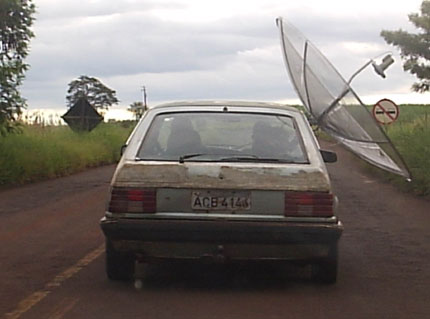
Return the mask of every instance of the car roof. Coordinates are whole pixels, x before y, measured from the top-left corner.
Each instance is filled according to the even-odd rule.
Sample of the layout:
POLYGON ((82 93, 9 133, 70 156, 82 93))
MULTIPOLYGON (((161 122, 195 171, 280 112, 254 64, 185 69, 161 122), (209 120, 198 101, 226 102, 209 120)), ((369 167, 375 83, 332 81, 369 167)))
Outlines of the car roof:
POLYGON ((176 102, 164 103, 150 108, 155 109, 177 107, 183 108, 190 107, 225 107, 223 106, 232 107, 242 107, 276 109, 286 110, 300 113, 301 111, 295 107, 286 104, 267 102, 243 101, 233 101, 215 100, 211 101, 205 100, 200 101, 180 101, 176 102))

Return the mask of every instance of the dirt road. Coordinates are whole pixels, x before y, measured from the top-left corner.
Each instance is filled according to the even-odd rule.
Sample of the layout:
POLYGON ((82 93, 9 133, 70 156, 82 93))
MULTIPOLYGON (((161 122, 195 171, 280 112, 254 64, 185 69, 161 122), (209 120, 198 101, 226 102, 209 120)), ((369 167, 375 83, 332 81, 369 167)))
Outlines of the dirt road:
POLYGON ((363 173, 351 155, 331 144, 338 151, 339 161, 329 166, 334 186, 340 201, 340 216, 346 228, 340 243, 340 269, 338 283, 332 286, 318 285, 309 280, 309 269, 271 265, 223 266, 195 264, 172 264, 144 269, 143 289, 137 291, 131 283, 109 282, 104 273, 104 240, 97 222, 103 214, 108 186, 114 167, 103 167, 69 177, 0 192, 0 316, 6 318, 162 318, 221 318, 226 319, 251 318, 424 318, 430 318, 430 202, 403 194, 363 173))

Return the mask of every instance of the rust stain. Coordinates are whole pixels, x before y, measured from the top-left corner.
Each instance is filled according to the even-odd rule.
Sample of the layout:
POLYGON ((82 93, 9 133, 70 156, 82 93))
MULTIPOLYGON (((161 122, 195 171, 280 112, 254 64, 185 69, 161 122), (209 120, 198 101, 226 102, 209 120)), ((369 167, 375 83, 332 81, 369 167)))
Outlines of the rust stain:
POLYGON ((201 163, 198 170, 189 168, 196 164, 184 165, 176 164, 155 164, 125 165, 119 170, 113 183, 117 186, 131 186, 183 188, 236 189, 274 190, 319 191, 328 191, 330 186, 327 174, 325 171, 317 167, 308 168, 298 167, 290 168, 271 166, 246 167, 230 166, 225 165, 208 167, 208 174, 204 174, 204 167, 201 163))

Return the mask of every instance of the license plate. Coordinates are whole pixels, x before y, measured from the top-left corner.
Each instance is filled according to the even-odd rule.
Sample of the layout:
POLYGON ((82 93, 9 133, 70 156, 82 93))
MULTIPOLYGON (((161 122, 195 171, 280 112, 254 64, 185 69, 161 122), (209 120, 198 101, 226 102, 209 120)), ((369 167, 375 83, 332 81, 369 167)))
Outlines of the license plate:
POLYGON ((234 211, 251 210, 251 198, 249 192, 227 192, 205 191, 193 191, 191 198, 191 208, 194 210, 217 211, 234 211))

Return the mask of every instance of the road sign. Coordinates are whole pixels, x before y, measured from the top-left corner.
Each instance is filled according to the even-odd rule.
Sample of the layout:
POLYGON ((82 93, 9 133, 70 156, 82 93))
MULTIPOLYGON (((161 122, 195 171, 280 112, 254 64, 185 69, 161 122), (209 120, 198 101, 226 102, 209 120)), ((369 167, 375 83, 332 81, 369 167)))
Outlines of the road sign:
POLYGON ((96 127, 103 119, 103 118, 89 103, 85 98, 79 98, 77 102, 62 116, 63 120, 75 131, 90 131, 96 127))
POLYGON ((381 124, 386 125, 390 124, 397 120, 397 119, 399 115, 399 109, 397 105, 392 101, 388 99, 382 99, 374 105, 373 110, 373 115, 376 120, 381 124))

